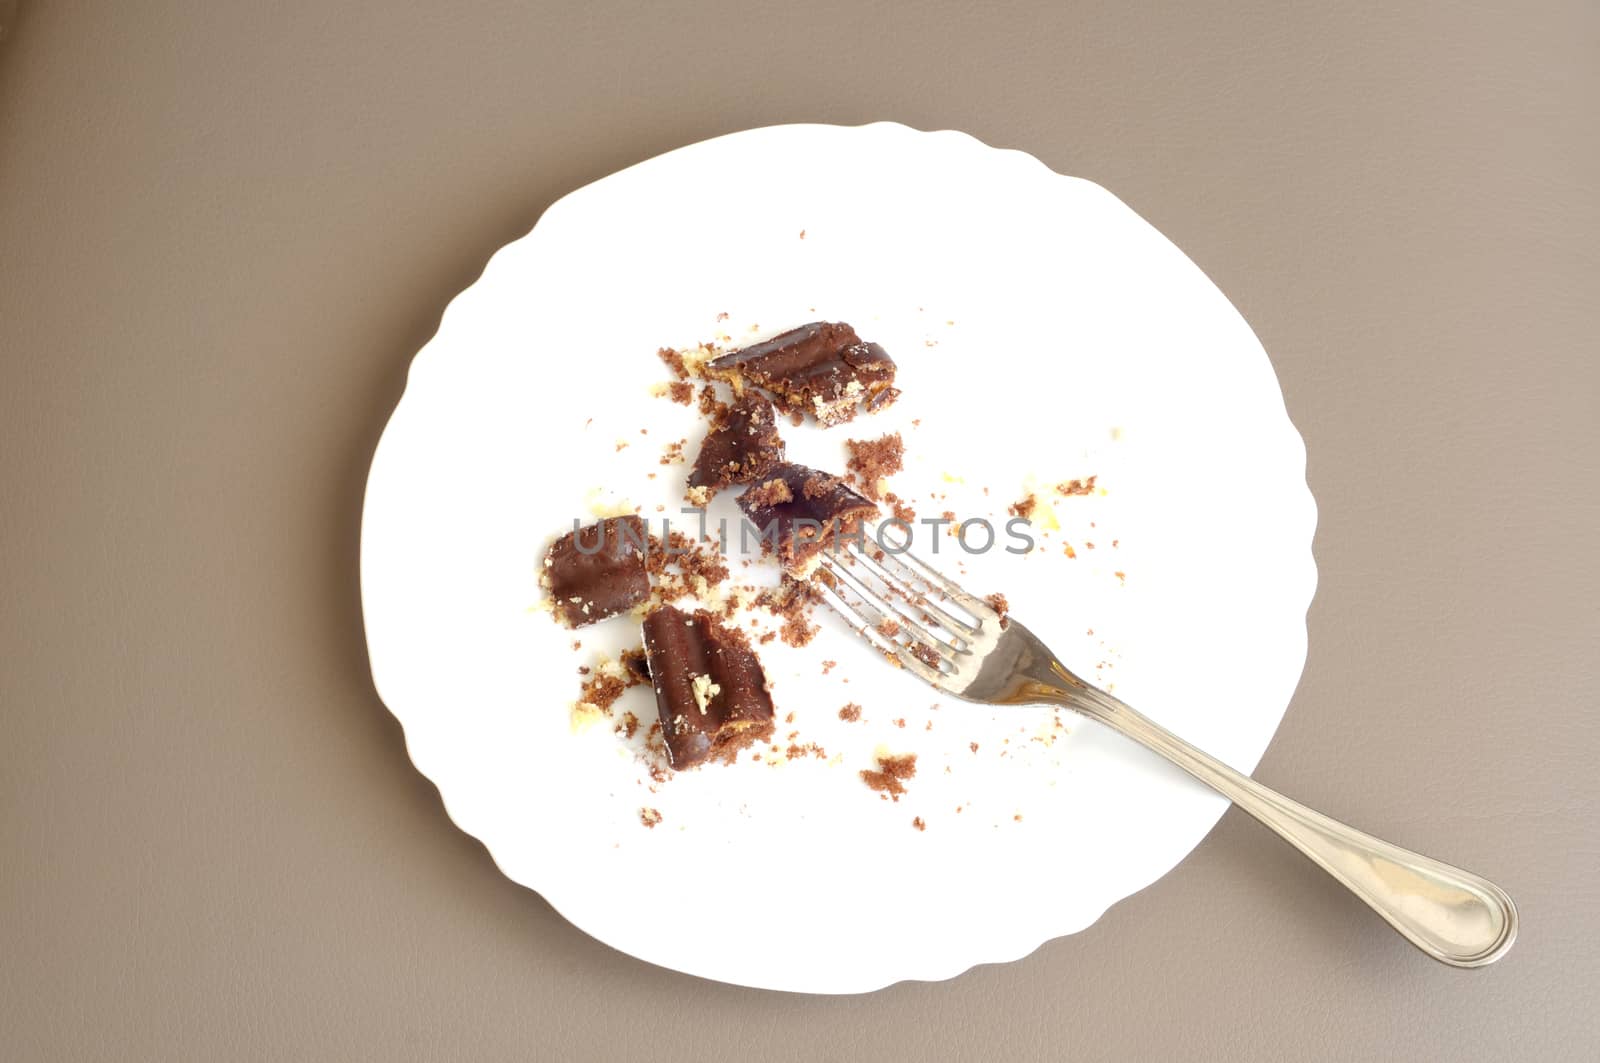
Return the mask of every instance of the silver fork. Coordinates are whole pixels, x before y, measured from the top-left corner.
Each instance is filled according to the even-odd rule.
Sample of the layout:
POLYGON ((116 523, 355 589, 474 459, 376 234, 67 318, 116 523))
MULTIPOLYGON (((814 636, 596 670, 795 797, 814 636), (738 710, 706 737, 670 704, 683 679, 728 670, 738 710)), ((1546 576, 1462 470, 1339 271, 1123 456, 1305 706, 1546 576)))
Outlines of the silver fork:
POLYGON ((1172 762, 1267 826, 1352 891, 1419 949, 1445 964, 1466 968, 1488 965, 1503 956, 1515 940, 1518 918, 1514 904, 1503 890, 1482 877, 1378 839, 1287 798, 1199 750, 1069 670, 1026 627, 965 590, 908 552, 894 553, 859 541, 823 554, 814 580, 828 603, 861 635, 897 664, 953 697, 991 705, 1048 704, 1064 706, 1107 726, 1172 762))

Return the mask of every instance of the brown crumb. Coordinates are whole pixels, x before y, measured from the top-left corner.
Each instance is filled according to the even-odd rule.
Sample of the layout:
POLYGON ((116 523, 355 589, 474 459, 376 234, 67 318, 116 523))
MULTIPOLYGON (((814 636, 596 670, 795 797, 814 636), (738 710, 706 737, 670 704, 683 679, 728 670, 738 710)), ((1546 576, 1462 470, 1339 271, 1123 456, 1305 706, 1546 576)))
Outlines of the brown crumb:
POLYGON ((940 666, 941 660, 937 651, 921 642, 915 642, 910 644, 908 648, 912 655, 920 661, 931 668, 938 670, 940 666))
POLYGON ((614 731, 623 735, 624 739, 632 739, 637 731, 639 723, 637 716, 631 712, 624 712, 622 719, 616 724, 614 731))
POLYGON ((900 433, 889 433, 875 440, 846 439, 846 447, 848 452, 847 471, 866 496, 875 501, 883 500, 886 478, 903 469, 904 446, 900 433))
POLYGON ((821 759, 827 759, 828 754, 821 746, 813 742, 804 745, 792 743, 788 746, 785 752, 785 758, 792 761, 808 755, 821 759))
POLYGON ((917 517, 916 511, 907 503, 892 492, 887 492, 883 499, 891 506, 894 517, 898 520, 908 523, 914 523, 917 517))
POLYGON ((1010 515, 1026 520, 1031 516, 1037 505, 1037 498, 1031 494, 1012 504, 1007 508, 1010 515))
POLYGON ((716 320, 719 322, 728 320, 730 316, 727 311, 717 313, 716 320))
POLYGON ((677 440, 666 444, 663 449, 663 454, 660 460, 660 465, 667 465, 681 463, 685 461, 684 449, 686 440, 677 440))
POLYGON ((821 591, 809 582, 797 580, 786 573, 777 587, 762 591, 756 598, 754 604, 765 609, 783 621, 779 634, 785 643, 798 648, 808 644, 821 628, 809 620, 812 611, 821 600, 821 591))
POLYGON ((877 770, 861 770, 860 775, 866 785, 871 789, 898 801, 900 795, 906 792, 903 781, 915 776, 917 754, 880 754, 876 755, 877 770))
POLYGON ((1004 594, 998 592, 985 596, 985 600, 999 615, 999 625, 1003 631, 1009 624, 1008 614, 1009 610, 1009 603, 1004 594))
POLYGON ((663 817, 659 810, 647 807, 642 807, 639 811, 639 817, 641 822, 644 827, 652 829, 661 822, 663 817))
POLYGON ((729 407, 718 399, 715 388, 710 383, 703 385, 699 393, 698 402, 699 411, 705 416, 715 421, 725 416, 729 407))
POLYGON ((855 703, 849 703, 839 709, 838 715, 841 720, 848 722, 855 722, 861 720, 862 709, 860 705, 855 703))
POLYGON ((913 819, 912 826, 916 831, 925 831, 926 825, 922 817, 918 816, 913 819))
POLYGON ((1125 583, 1126 579, 1125 573, 1122 571, 1115 571, 1113 574, 1119 581, 1125 583))
POLYGON ((657 351, 658 356, 678 380, 683 381, 689 378, 688 369, 680 352, 672 348, 662 347, 657 351))
POLYGON ((804 424, 805 416, 802 411, 797 410, 790 413, 789 418, 790 424, 797 427, 804 424))
POLYGON ((581 649, 582 644, 581 640, 574 640, 571 649, 576 650, 581 649))
POLYGON ((1071 558, 1076 558, 1076 552, 1070 543, 1063 543, 1063 552, 1066 557, 1071 558))
POLYGON ((979 749, 979 743, 975 741, 969 743, 970 749, 972 753, 977 753, 979 749))
POLYGON ((1019 822, 1022 821, 1023 816, 1019 813, 1013 815, 1013 821, 1019 822))
POLYGON ((802 229, 799 233, 799 239, 804 240, 806 237, 806 230, 802 229))
POLYGON ((694 397, 694 386, 686 381, 675 381, 668 386, 667 393, 668 397, 675 403, 683 405, 691 405, 694 397))
POLYGON ((837 661, 831 660, 825 660, 821 662, 821 673, 825 675, 829 674, 833 668, 837 666, 837 661))
POLYGON ((1075 479, 1056 484, 1055 491, 1063 496, 1086 495, 1092 494, 1095 488, 1096 476, 1091 476, 1086 479, 1075 479))
POLYGON ((903 729, 906 725, 906 721, 902 716, 901 718, 897 718, 893 721, 896 727, 903 729))
POLYGON ((629 446, 628 440, 618 440, 615 446, 615 449, 618 453, 629 446))
POLYGON ((773 478, 748 489, 743 504, 766 507, 794 501, 792 493, 787 482, 780 478, 773 478))
POLYGON ((607 711, 616 702, 628 685, 624 680, 612 675, 602 673, 595 675, 582 684, 578 701, 582 704, 592 705, 599 711, 607 711))
POLYGON ((892 639, 900 632, 900 626, 898 622, 892 618, 888 617, 884 617, 876 626, 876 630, 886 638, 892 639))

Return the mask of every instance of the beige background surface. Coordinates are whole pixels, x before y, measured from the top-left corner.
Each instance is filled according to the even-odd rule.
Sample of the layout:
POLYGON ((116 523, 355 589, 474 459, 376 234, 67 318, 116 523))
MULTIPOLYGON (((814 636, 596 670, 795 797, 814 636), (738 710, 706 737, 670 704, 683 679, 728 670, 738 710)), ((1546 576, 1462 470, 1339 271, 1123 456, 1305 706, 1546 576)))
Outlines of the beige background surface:
POLYGON ((980 1058, 1593 1059, 1600 1036, 1597 637, 1600 372, 1600 8, 1588 0, 1503 4, 1051 3, 709 3, 47 2, 22 2, 0 47, 0 1050, 9 1059, 980 1058), (1182 867, 1090 928, 1017 963, 852 999, 803 998, 708 984, 653 968, 594 943, 497 872, 414 769, 366 674, 356 572, 361 488, 370 454, 415 352, 448 300, 558 195, 627 163, 724 131, 794 119, 854 123, 883 118, 968 132, 1107 185, 1188 251, 1244 311, 1271 353, 1309 452, 1321 573, 1305 679, 1258 776, 1330 812, 1498 878, 1522 904, 1522 940, 1500 966, 1469 974, 1433 966, 1310 866, 1234 812, 1182 867))

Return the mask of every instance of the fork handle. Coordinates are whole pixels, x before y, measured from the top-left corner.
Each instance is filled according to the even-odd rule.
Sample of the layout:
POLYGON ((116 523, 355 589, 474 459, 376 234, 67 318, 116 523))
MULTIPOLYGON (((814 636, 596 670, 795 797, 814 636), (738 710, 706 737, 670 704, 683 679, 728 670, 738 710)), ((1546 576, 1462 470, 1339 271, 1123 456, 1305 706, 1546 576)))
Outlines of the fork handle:
POLYGON ((1164 729, 1112 695, 1086 684, 1070 691, 1070 705, 1165 758, 1228 799, 1283 838, 1353 892, 1417 947, 1446 964, 1466 968, 1491 964, 1510 948, 1517 933, 1518 916, 1512 900, 1502 889, 1482 877, 1374 837, 1291 800, 1231 768, 1164 729))

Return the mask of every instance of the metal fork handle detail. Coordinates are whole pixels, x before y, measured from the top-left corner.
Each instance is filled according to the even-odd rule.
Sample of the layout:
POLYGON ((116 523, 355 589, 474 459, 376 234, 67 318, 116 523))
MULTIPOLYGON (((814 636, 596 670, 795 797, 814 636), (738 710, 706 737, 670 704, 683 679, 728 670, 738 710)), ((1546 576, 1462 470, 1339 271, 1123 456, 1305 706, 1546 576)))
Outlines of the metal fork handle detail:
POLYGON ((1505 953, 1515 940, 1518 919, 1514 903, 1501 888, 1475 874, 1374 837, 1294 801, 1231 768, 1164 729, 1113 696, 1088 684, 1060 690, 1067 706, 1106 725, 1161 756, 1222 795, 1284 839, 1353 892, 1414 945, 1444 963, 1464 968, 1488 965, 1505 953))

